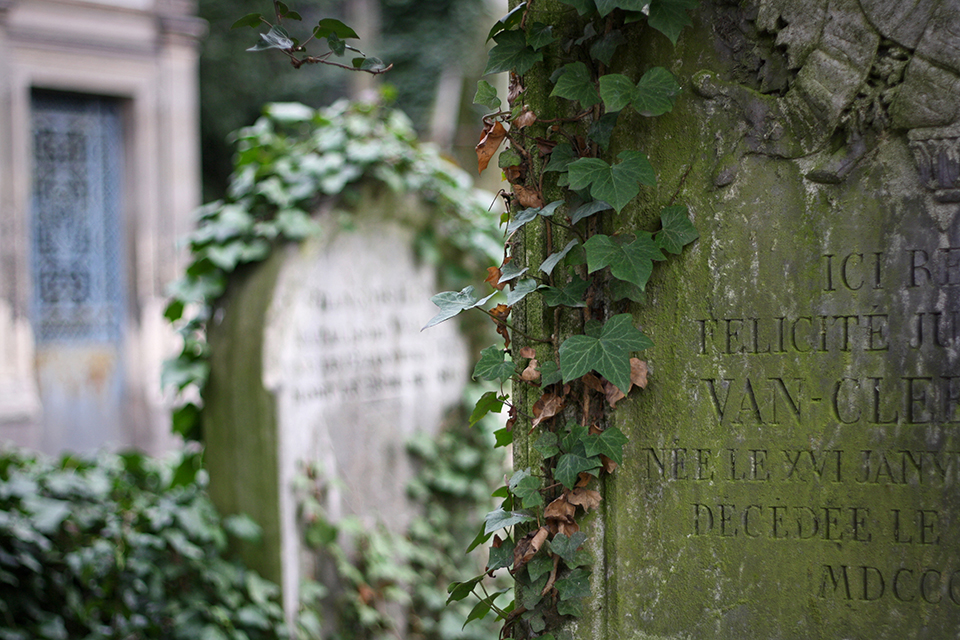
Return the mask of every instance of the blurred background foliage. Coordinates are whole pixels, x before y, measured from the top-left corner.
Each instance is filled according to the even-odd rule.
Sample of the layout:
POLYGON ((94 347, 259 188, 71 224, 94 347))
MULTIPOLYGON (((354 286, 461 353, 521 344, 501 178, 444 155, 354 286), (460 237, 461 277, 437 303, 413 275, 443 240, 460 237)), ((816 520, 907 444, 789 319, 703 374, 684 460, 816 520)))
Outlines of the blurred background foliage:
POLYGON ((359 97, 373 89, 394 97, 394 105, 411 117, 421 139, 433 141, 464 164, 476 143, 480 113, 472 103, 476 82, 484 68, 486 30, 503 12, 506 0, 295 0, 287 3, 304 17, 303 23, 285 24, 293 36, 305 34, 324 16, 342 19, 359 33, 361 40, 350 44, 395 66, 389 73, 374 79, 367 74, 346 72, 323 66, 309 66, 296 71, 279 51, 252 53, 245 50, 257 41, 256 32, 248 28, 230 29, 235 20, 249 13, 271 14, 271 0, 199 0, 199 14, 210 23, 209 34, 203 44, 200 67, 204 202, 223 197, 232 168, 233 149, 228 134, 253 122, 266 102, 297 101, 313 107, 325 106, 342 97, 359 97))

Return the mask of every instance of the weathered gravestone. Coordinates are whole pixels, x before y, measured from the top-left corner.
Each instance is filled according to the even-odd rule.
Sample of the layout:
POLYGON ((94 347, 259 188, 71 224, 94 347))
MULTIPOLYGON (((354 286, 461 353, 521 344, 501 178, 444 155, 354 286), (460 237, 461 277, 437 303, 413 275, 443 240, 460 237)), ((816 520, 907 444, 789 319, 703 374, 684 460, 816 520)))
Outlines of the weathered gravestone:
MULTIPOLYGON (((680 257, 658 266, 636 319, 657 345, 643 354, 652 369, 649 388, 616 410, 614 421, 629 437, 623 465, 607 483, 603 513, 590 528, 596 560, 593 573, 595 603, 575 628, 576 637, 632 639, 724 638, 758 640, 956 638, 960 633, 960 114, 960 6, 956 2, 812 1, 706 3, 694 12, 694 23, 675 48, 653 31, 614 66, 635 78, 650 66, 666 65, 685 87, 673 113, 650 121, 637 117, 620 123, 637 134, 617 137, 610 153, 641 146, 659 171, 659 192, 650 203, 663 205, 675 193, 689 208, 701 238, 680 257)), ((650 220, 635 218, 637 228, 652 229, 659 207, 649 206, 650 220)))
POLYGON ((212 369, 204 412, 211 492, 221 511, 248 513, 265 528, 262 546, 248 551, 248 560, 266 576, 282 584, 285 610, 295 612, 300 579, 311 574, 311 562, 304 558, 293 481, 309 464, 316 465, 325 480, 327 516, 334 522, 345 516, 357 516, 365 526, 384 525, 392 532, 402 532, 415 514, 404 492, 415 471, 404 447, 415 431, 438 432, 446 412, 460 401, 467 374, 466 341, 455 325, 430 334, 418 332, 423 320, 434 312, 429 299, 436 291, 436 268, 414 258, 412 229, 397 222, 398 213, 423 204, 391 195, 384 187, 367 189, 348 230, 328 223, 319 237, 286 246, 236 280, 221 307, 222 322, 211 331, 212 369))

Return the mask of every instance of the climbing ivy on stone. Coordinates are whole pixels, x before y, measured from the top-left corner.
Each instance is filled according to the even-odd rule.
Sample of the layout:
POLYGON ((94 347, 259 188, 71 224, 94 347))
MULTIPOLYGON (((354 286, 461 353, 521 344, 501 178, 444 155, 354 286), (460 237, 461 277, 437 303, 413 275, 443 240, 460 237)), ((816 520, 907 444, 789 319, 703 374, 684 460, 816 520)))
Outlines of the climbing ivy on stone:
POLYGON ((647 386, 647 365, 635 355, 654 345, 626 311, 626 301, 641 301, 655 265, 699 237, 684 206, 671 201, 661 204, 659 228, 629 233, 605 233, 620 226, 619 217, 643 190, 657 185, 656 171, 641 149, 628 148, 609 154, 622 114, 655 117, 671 111, 681 88, 676 78, 664 67, 649 68, 636 77, 610 71, 617 50, 634 32, 657 38, 648 26, 675 42, 697 0, 558 0, 571 9, 566 15, 542 9, 532 0, 519 4, 493 25, 487 73, 510 72, 510 89, 504 102, 488 81, 480 81, 475 103, 489 108, 477 152, 481 172, 502 145, 499 164, 513 192, 504 196, 511 208, 502 220, 506 239, 504 259, 487 271, 494 292, 484 297, 471 287, 433 297, 440 311, 426 326, 432 326, 464 311, 479 309, 492 317, 505 342, 483 350, 473 377, 500 383, 502 391, 483 394, 470 420, 508 408, 507 425, 496 434, 498 447, 511 444, 514 432, 528 433, 541 465, 518 470, 494 495, 502 499, 501 506, 488 514, 472 546, 491 541, 485 573, 450 585, 448 603, 476 597, 473 619, 494 612, 502 622, 501 639, 552 638, 564 621, 581 615, 583 599, 590 595, 590 557, 581 549, 589 534, 581 529, 584 514, 598 508, 603 496, 592 486, 624 462, 625 435, 609 423, 610 411, 635 388, 647 386), (553 84, 551 117, 537 113, 524 101, 524 75, 543 63, 553 84), (543 307, 554 309, 550 335, 527 335, 506 321, 516 308, 522 314, 543 307), (515 602, 501 608, 484 586, 486 577, 505 569, 515 582, 515 602), (533 253, 521 248, 532 241, 546 245, 538 264, 526 262, 533 253), (545 205, 548 193, 562 196, 545 205), (556 15, 564 16, 554 24, 546 24, 556 15))

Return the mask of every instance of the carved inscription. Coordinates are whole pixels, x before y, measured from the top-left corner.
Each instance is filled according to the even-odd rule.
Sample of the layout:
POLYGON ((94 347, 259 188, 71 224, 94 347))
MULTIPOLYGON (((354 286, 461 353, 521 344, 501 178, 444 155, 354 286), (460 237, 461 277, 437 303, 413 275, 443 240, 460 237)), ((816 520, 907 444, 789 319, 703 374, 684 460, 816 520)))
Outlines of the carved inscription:
POLYGON ((940 566, 945 551, 960 542, 960 522, 943 499, 960 489, 960 447, 952 434, 960 425, 960 368, 945 364, 956 361, 960 339, 960 246, 908 246, 893 250, 823 251, 804 286, 816 293, 810 306, 784 305, 783 314, 758 311, 696 318, 688 325, 696 355, 690 383, 706 417, 735 436, 725 445, 677 440, 668 445, 641 448, 641 478, 682 489, 686 537, 713 544, 775 544, 785 549, 814 544, 840 561, 814 560, 808 575, 809 595, 824 600, 960 607, 960 566, 940 566))

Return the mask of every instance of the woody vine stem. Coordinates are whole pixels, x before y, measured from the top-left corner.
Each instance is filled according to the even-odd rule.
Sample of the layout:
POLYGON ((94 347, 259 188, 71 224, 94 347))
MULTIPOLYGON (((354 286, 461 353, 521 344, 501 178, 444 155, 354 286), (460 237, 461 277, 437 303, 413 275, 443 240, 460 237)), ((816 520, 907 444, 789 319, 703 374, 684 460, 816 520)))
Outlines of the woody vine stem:
MULTIPOLYGON (((481 298, 472 286, 432 297, 439 311, 425 329, 477 308, 492 317, 503 342, 483 350, 472 376, 501 386, 478 399, 470 424, 507 407, 507 425, 497 433, 497 446, 512 445, 514 432, 527 434, 540 458, 540 467, 519 469, 494 495, 503 502, 486 517, 468 552, 492 539, 484 573, 450 585, 448 603, 475 597, 477 601, 466 622, 494 613, 503 623, 501 638, 550 640, 565 622, 581 615, 584 599, 590 595, 589 555, 582 549, 588 533, 580 527, 584 515, 601 504, 597 481, 624 463, 623 448, 628 438, 609 420, 618 402, 647 384, 646 364, 634 354, 654 345, 634 324, 630 306, 641 302, 654 266, 699 237, 685 206, 674 204, 675 194, 660 210, 658 230, 606 234, 643 189, 656 186, 656 172, 641 149, 626 148, 611 159, 620 115, 632 112, 651 118, 670 112, 681 89, 673 75, 662 67, 648 68, 638 79, 616 72, 615 54, 629 39, 666 37, 675 43, 698 0, 553 0, 549 3, 529 1, 518 4, 491 27, 487 38, 493 41, 484 75, 508 73, 510 80, 506 106, 490 83, 480 80, 474 103, 490 108, 476 152, 481 173, 500 150, 498 163, 511 187, 501 224, 506 237, 502 262, 488 268, 486 281, 494 291, 481 298), (545 64, 552 87, 550 114, 539 114, 525 102, 524 75, 545 64), (521 317, 538 309, 549 320, 550 336, 527 336, 507 321, 515 308, 521 317), (504 569, 513 579, 515 588, 491 592, 485 580, 504 569), (544 193, 560 194, 546 203, 544 193)), ((274 22, 257 13, 240 18, 234 26, 269 27, 251 51, 281 50, 297 69, 305 63, 319 63, 378 74, 391 68, 345 43, 358 35, 340 20, 322 19, 301 44, 280 23, 301 19, 283 3, 274 1, 274 22), (306 45, 325 40, 330 51, 307 56, 306 45), (347 66, 331 58, 357 54, 347 66)))

